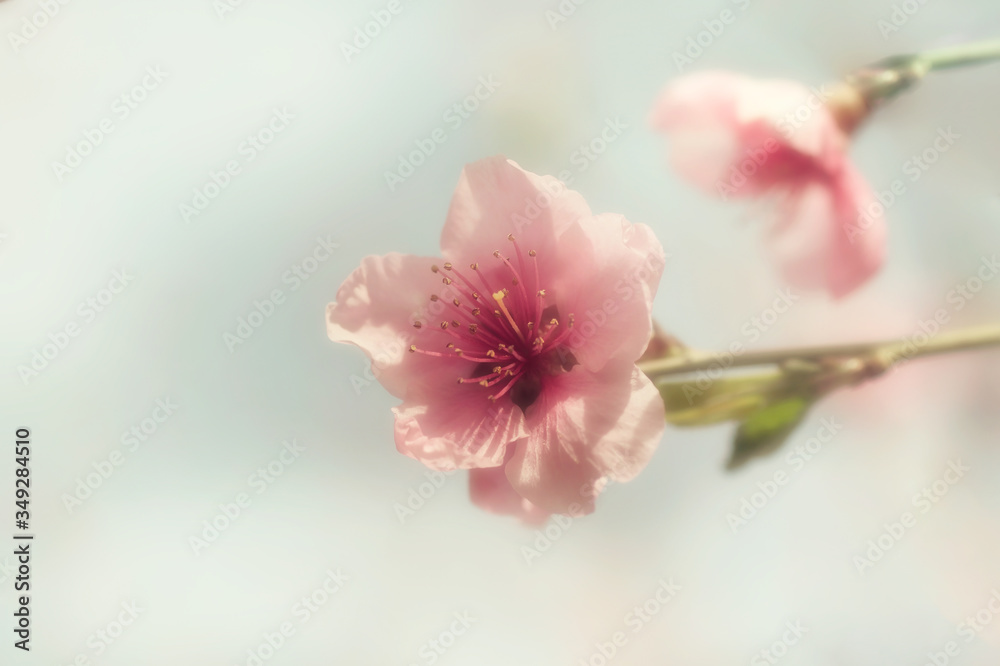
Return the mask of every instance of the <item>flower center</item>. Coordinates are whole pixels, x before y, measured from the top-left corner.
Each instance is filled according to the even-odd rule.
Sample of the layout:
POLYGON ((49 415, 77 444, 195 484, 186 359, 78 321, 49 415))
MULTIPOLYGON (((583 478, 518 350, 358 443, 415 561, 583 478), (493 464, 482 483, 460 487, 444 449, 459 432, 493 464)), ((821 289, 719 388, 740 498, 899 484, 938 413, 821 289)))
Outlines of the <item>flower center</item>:
MULTIPOLYGON (((457 378, 457 383, 486 388, 486 398, 493 402, 509 393, 511 401, 524 410, 540 396, 545 377, 569 371, 577 362, 564 343, 574 327, 574 314, 569 314, 563 322, 556 306, 546 304, 547 293, 540 283, 536 252, 530 249, 525 256, 513 235, 507 235, 513 246, 517 265, 499 250, 493 251, 493 257, 502 263, 499 270, 490 272, 491 279, 500 279, 500 284, 494 286, 477 263, 470 264, 471 273, 467 276, 448 263, 443 264, 442 283, 454 291, 457 296, 449 300, 433 294, 430 301, 443 303, 451 319, 443 319, 438 325, 444 335, 424 336, 428 342, 437 339, 445 341, 443 350, 425 349, 411 344, 409 352, 450 359, 460 358, 470 363, 469 375, 457 378)), ((412 325, 419 330, 428 324, 418 320, 412 325)), ((430 268, 435 273, 441 273, 442 269, 435 265, 430 268)))

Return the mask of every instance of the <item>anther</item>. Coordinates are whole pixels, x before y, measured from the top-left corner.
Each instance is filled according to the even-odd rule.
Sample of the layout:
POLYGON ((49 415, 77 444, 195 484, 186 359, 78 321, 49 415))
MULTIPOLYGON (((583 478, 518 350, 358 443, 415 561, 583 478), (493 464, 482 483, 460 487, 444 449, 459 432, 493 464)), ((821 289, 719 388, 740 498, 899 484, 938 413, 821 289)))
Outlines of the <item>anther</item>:
POLYGON ((471 270, 476 271, 478 270, 478 263, 471 263, 470 266, 471 270))
POLYGON ((414 328, 418 329, 422 328, 422 323, 418 321, 417 321, 412 324, 414 328))
POLYGON ((451 285, 453 281, 449 278, 448 277, 444 277, 443 279, 442 277, 442 282, 446 285, 451 285))
MULTIPOLYGON (((486 352, 486 356, 490 358, 495 358, 496 356, 496 352, 491 349, 486 352)), ((415 350, 415 345, 414 348, 415 350)))
POLYGON ((449 262, 448 262, 443 265, 444 269, 450 271, 453 269, 453 265, 449 262))
POLYGON ((512 234, 508 234, 507 239, 510 241, 514 241, 515 239, 514 235, 512 234))
POLYGON ((410 345, 409 350, 410 353, 416 352, 417 348, 416 345, 410 345))
POLYGON ((447 329, 449 324, 448 323, 447 321, 443 321, 440 323, 440 327, 443 329, 447 329))
POLYGON ((457 307, 461 305, 460 301, 456 298, 451 302, 457 307))
POLYGON ((432 265, 431 267, 431 271, 434 273, 438 273, 439 271, 439 269, 437 265, 432 265))
POLYGON ((495 250, 492 255, 496 258, 500 258, 501 254, 499 250, 495 250))
POLYGON ((546 290, 544 289, 542 289, 537 292, 537 296, 541 297, 545 297, 546 295, 546 290))
POLYGON ((432 302, 436 302, 439 300, 439 296, 434 294, 433 293, 430 297, 430 299, 432 302))
POLYGON ((535 257, 537 254, 535 250, 529 250, 528 254, 529 254, 530 257, 535 257))

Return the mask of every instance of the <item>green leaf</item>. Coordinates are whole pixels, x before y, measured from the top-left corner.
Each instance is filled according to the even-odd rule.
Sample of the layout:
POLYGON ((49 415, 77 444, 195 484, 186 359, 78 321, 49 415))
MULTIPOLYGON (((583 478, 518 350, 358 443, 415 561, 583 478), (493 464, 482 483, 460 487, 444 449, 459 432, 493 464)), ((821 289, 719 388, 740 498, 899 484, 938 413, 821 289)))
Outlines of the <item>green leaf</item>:
POLYGON ((674 425, 684 427, 704 426, 732 420, 743 420, 766 405, 774 391, 785 383, 784 375, 777 370, 759 374, 716 379, 703 388, 693 378, 685 381, 664 382, 657 385, 665 405, 667 421, 674 425))
POLYGON ((746 418, 737 431, 732 452, 727 465, 728 470, 738 468, 753 458, 767 455, 778 449, 803 420, 813 403, 813 398, 800 395, 785 395, 758 410, 746 418))

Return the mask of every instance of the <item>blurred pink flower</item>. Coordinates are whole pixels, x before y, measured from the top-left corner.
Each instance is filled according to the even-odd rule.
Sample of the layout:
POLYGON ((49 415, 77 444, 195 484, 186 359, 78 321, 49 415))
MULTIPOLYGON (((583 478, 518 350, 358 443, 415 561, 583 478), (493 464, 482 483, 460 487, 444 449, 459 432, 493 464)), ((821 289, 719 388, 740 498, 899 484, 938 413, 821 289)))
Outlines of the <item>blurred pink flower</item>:
POLYGON ((671 161, 677 172, 700 187, 723 197, 768 197, 773 204, 775 218, 768 231, 768 246, 788 282, 803 289, 825 289, 838 298, 858 288, 876 273, 883 263, 886 239, 884 212, 866 181, 848 159, 849 134, 866 114, 865 100, 852 88, 842 83, 814 92, 797 82, 780 80, 757 80, 730 72, 708 71, 679 78, 669 85, 658 100, 650 117, 652 126, 671 135, 671 161))
MULTIPOLYGON (((552 177, 531 174, 501 156, 468 165, 461 176, 441 237, 442 259, 396 254, 367 258, 338 290, 337 301, 327 307, 327 328, 331 340, 356 344, 368 354, 384 387, 404 402, 395 409, 397 450, 437 469, 502 467, 513 491, 543 512, 588 514, 604 477, 625 481, 635 476, 647 463, 664 431, 664 408, 656 387, 635 366, 651 335, 651 304, 665 263, 662 247, 647 226, 631 224, 619 215, 593 215, 583 198, 552 177)), ((473 489, 481 499, 504 490, 494 477, 480 477, 473 489), (490 491, 483 479, 495 479, 490 491)))

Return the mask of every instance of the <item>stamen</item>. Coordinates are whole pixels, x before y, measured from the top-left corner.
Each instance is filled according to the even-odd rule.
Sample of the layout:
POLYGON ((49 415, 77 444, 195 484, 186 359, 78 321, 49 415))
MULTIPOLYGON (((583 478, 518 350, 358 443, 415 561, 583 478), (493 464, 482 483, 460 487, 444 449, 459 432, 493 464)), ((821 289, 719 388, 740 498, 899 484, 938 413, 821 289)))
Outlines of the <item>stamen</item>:
MULTIPOLYGON (((489 399, 494 402, 505 394, 517 383, 514 379, 510 379, 503 389, 497 393, 490 396, 489 395, 489 399)), ((516 374, 520 374, 520 370, 519 372, 512 376, 516 376, 516 374)))
POLYGON ((418 321, 416 321, 412 324, 414 328, 418 329, 422 328, 422 323, 418 321))
POLYGON ((507 294, 502 291, 500 291, 493 294, 493 298, 497 302, 498 306, 503 313, 509 323, 516 334, 524 341, 525 337, 507 308, 504 302, 504 299, 507 294))

